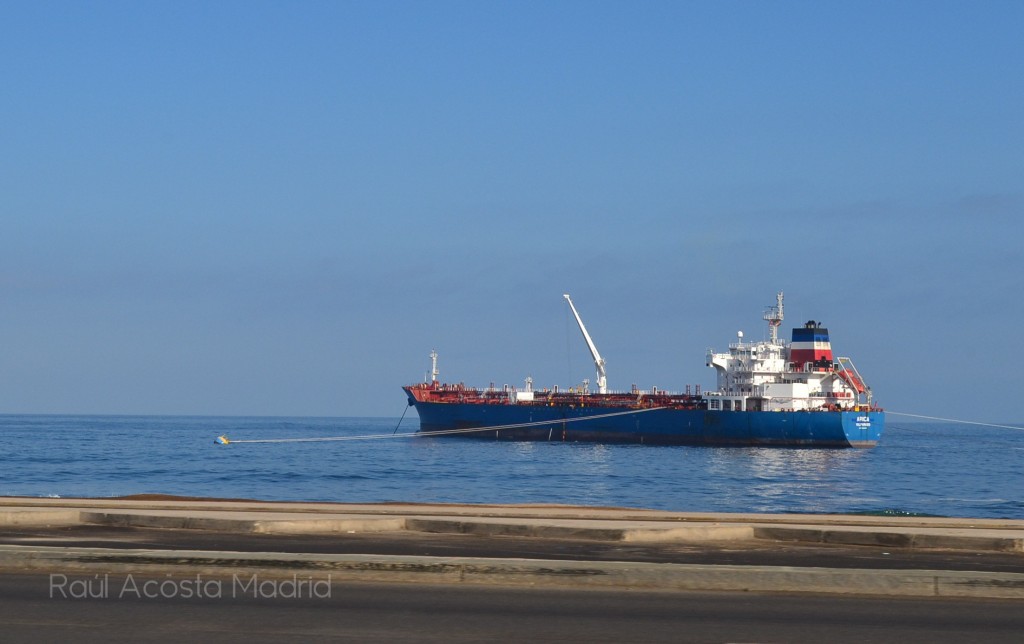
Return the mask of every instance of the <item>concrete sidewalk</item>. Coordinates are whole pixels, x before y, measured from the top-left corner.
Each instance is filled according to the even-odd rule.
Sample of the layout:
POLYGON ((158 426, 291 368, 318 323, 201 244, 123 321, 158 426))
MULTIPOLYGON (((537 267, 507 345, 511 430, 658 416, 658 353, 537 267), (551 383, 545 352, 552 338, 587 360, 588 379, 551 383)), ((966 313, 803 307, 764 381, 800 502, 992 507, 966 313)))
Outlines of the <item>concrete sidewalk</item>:
POLYGON ((197 574, 287 574, 320 572, 364 580, 634 587, 643 588, 943 596, 968 596, 1024 599, 1024 521, 824 515, 792 515, 684 513, 628 509, 538 505, 501 505, 272 503, 255 501, 136 497, 123 499, 0 498, 0 526, 102 526, 212 531, 223 534, 308 535, 343 535, 368 533, 443 534, 634 543, 725 544, 737 549, 774 543, 874 547, 912 551, 939 550, 1020 555, 1021 571, 835 569, 814 567, 704 565, 671 563, 560 561, 497 557, 438 557, 305 553, 266 553, 190 550, 139 550, 11 545, 0 546, 0 568, 7 570, 38 570, 92 572, 188 571, 197 574))

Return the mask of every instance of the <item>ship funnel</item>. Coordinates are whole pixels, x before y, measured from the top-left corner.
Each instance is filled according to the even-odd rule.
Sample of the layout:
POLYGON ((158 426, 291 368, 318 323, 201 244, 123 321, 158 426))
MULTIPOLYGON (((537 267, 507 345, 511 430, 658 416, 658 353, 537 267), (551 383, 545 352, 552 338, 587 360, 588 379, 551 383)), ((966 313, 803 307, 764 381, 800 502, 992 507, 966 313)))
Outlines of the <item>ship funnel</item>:
POLYGON ((831 369, 834 361, 828 330, 818 322, 812 320, 807 322, 802 328, 793 328, 792 333, 792 341, 790 347, 790 360, 797 370, 826 370, 831 369))

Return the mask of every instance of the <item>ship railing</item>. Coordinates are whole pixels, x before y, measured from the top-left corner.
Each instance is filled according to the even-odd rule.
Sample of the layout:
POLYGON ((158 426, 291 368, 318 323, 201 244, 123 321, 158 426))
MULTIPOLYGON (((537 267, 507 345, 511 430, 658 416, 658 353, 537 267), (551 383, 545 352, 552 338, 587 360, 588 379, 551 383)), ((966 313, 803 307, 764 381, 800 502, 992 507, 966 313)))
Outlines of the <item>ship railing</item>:
POLYGON ((468 398, 489 399, 508 399, 512 393, 530 391, 538 399, 582 397, 598 400, 606 396, 610 398, 622 398, 653 397, 657 398, 696 397, 712 392, 702 392, 699 385, 695 389, 689 386, 685 391, 668 390, 654 386, 647 390, 635 388, 628 390, 611 390, 602 396, 580 387, 563 388, 559 387, 523 389, 510 385, 499 387, 493 385, 483 388, 471 387, 463 383, 449 384, 422 383, 411 387, 429 390, 431 395, 436 398, 451 398, 461 396, 468 398))

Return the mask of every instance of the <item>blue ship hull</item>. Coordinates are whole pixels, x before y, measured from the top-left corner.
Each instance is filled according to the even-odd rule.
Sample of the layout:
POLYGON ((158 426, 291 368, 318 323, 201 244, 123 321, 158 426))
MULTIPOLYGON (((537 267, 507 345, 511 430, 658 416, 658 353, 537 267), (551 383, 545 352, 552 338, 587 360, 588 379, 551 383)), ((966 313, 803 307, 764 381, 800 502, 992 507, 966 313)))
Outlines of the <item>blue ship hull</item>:
POLYGON ((707 352, 705 363, 716 370, 718 389, 702 395, 699 388, 680 393, 652 390, 608 391, 605 365, 568 294, 564 295, 587 343, 597 371, 597 393, 590 393, 588 380, 580 387, 534 390, 531 377, 523 390, 507 386, 482 389, 438 382, 437 351, 431 352, 431 379, 404 388, 411 406, 418 408, 421 433, 515 440, 545 440, 678 445, 811 447, 836 448, 876 446, 884 428, 884 411, 872 403, 871 391, 849 358, 833 356, 828 329, 813 320, 793 330, 792 343, 779 341, 777 331, 783 319, 783 292, 777 294, 776 303, 762 318, 769 323, 770 340, 744 343, 741 331, 726 353, 707 352))
POLYGON ((700 409, 638 409, 601 407, 455 403, 418 401, 409 393, 409 404, 415 406, 420 417, 420 433, 441 432, 451 435, 494 439, 534 441, 574 441, 608 443, 633 443, 667 445, 822 447, 828 448, 873 447, 879 442, 884 426, 884 411, 712 411, 700 409))

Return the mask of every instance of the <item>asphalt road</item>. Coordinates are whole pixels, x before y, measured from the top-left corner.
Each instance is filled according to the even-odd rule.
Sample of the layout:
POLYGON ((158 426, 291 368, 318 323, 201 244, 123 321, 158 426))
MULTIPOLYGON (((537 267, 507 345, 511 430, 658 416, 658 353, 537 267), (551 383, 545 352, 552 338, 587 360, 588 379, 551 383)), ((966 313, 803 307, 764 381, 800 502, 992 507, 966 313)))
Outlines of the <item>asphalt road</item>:
POLYGON ((845 568, 989 571, 1024 573, 1024 558, 1019 553, 940 551, 778 542, 753 542, 709 544, 600 542, 596 541, 397 532, 319 535, 277 535, 237 534, 197 530, 150 529, 80 525, 60 528, 0 527, 0 543, 18 545, 169 549, 221 550, 249 552, 268 552, 488 557, 594 561, 620 561, 845 568))
POLYGON ((218 597, 208 577, 204 598, 179 592, 190 578, 142 577, 110 576, 105 591, 93 577, 91 598, 75 598, 75 580, 83 591, 87 578, 52 579, 49 574, 0 574, 0 640, 7 642, 69 641, 240 642, 320 641, 387 642, 470 642, 493 641, 589 642, 893 642, 902 644, 946 642, 1019 642, 1024 628, 1024 612, 1017 601, 868 598, 709 593, 566 590, 390 584, 380 585, 334 582, 298 599, 274 597, 265 586, 260 592, 223 578, 218 597), (151 580, 151 597, 142 589, 151 580))

